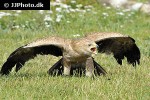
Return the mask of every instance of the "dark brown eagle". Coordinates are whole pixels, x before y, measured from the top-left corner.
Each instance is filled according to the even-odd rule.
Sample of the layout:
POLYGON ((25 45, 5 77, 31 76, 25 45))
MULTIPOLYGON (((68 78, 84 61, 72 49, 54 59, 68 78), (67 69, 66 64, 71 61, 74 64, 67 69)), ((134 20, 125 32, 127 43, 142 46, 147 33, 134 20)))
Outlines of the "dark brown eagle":
POLYGON ((66 75, 70 75, 70 71, 72 67, 77 68, 77 67, 82 68, 82 67, 86 69, 86 76, 92 76, 94 71, 94 67, 98 67, 98 64, 94 66, 94 61, 93 66, 89 65, 89 61, 93 61, 92 56, 98 53, 102 53, 113 54, 115 59, 116 59, 119 64, 122 64, 122 60, 126 57, 129 64, 135 65, 140 63, 140 51, 136 44, 134 39, 128 36, 123 35, 119 33, 102 33, 98 32, 96 33, 92 33, 88 34, 84 37, 79 39, 66 39, 58 37, 53 37, 53 36, 35 41, 19 48, 17 49, 11 54, 10 55, 7 60, 3 65, 0 74, 5 75, 9 74, 12 68, 16 65, 16 71, 18 71, 25 63, 27 61, 32 58, 33 58, 39 54, 44 55, 48 55, 48 54, 56 56, 62 56, 63 59, 61 64, 63 65, 63 74, 66 75))

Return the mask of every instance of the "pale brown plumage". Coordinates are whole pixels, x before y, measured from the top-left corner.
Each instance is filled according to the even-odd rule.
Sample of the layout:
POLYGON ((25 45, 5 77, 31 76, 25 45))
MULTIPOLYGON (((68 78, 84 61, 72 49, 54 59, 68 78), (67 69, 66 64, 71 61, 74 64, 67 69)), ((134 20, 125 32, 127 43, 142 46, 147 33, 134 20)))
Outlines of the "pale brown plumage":
MULTIPOLYGON (((58 37, 51 37, 43 39, 40 39, 36 41, 19 48, 12 53, 2 67, 1 72, 2 76, 4 74, 8 75, 12 68, 12 67, 16 65, 16 71, 20 69, 25 63, 27 61, 32 58, 33 58, 38 54, 45 55, 50 54, 56 56, 62 56, 63 58, 64 73, 65 75, 69 75, 71 66, 80 65, 88 68, 88 64, 87 66, 86 63, 87 59, 91 59, 92 55, 97 53, 97 48, 99 53, 108 53, 108 54, 112 53, 119 64, 122 64, 122 59, 125 57, 127 57, 127 61, 133 65, 134 66, 137 62, 139 65, 140 53, 140 52, 138 48, 135 43, 134 39, 128 36, 123 35, 119 33, 103 33, 97 32, 99 33, 94 33, 88 34, 84 37, 77 40, 78 39, 65 39, 58 37), (97 46, 98 44, 98 48, 97 46)), ((92 69, 91 67, 89 73, 87 68, 86 72, 87 70, 86 74, 87 76, 91 76, 93 71, 93 67, 92 69)))

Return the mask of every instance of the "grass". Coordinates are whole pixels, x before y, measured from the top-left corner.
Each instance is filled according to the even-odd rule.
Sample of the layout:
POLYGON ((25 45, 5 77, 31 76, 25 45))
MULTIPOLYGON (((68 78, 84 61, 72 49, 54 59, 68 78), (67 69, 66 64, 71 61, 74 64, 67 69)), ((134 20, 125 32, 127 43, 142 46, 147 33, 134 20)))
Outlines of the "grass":
MULTIPOLYGON (((16 74, 13 70, 9 76, 0 76, 0 99, 3 100, 68 100, 150 100, 150 61, 149 63, 150 57, 150 19, 149 15, 143 14, 140 12, 124 12, 123 11, 124 15, 119 15, 115 13, 120 12, 123 10, 107 9, 95 3, 95 1, 88 0, 85 2, 78 0, 76 3, 86 5, 93 5, 94 8, 90 11, 85 13, 77 12, 66 13, 65 11, 60 12, 56 12, 55 9, 57 7, 51 7, 53 14, 51 14, 53 21, 46 21, 51 26, 47 28, 43 20, 45 15, 49 15, 45 10, 43 14, 39 14, 38 11, 23 11, 17 16, 5 16, 0 19, 0 53, 1 60, 0 61, 0 66, 2 66, 11 52, 12 52, 17 48, 39 38, 45 37, 51 35, 55 35, 64 37, 69 38, 73 38, 73 35, 78 34, 82 37, 85 33, 101 31, 100 32, 108 31, 119 32, 123 34, 129 35, 135 39, 137 44, 141 51, 141 64, 134 68, 130 65, 127 64, 125 59, 122 66, 118 65, 112 55, 110 56, 103 54, 98 54, 95 58, 96 61, 105 68, 108 73, 106 77, 101 76, 94 79, 89 78, 85 77, 65 77, 61 76, 57 77, 48 76, 47 71, 59 58, 51 56, 40 56, 27 62, 23 68, 16 74), (57 17, 57 14, 63 15, 63 16, 60 22, 55 22, 55 18, 57 17), (108 15, 107 17, 102 13, 107 13, 108 15), (19 26, 19 28, 13 27, 15 26, 19 26)), ((3 12, 7 12, 13 14, 17 13, 14 11, 0 11, 3 12)), ((83 10, 85 8, 80 8, 83 10)))

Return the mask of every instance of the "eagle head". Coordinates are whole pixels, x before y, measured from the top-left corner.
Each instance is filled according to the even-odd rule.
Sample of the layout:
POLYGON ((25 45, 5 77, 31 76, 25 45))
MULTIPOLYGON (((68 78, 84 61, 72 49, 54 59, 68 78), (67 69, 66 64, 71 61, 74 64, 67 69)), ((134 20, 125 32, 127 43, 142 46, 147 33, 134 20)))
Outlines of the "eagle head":
POLYGON ((97 50, 98 46, 94 41, 88 40, 87 39, 85 40, 86 39, 82 40, 83 39, 74 41, 73 45, 74 44, 72 47, 77 53, 83 56, 83 55, 88 56, 92 56, 96 54, 97 54, 98 48, 97 50))

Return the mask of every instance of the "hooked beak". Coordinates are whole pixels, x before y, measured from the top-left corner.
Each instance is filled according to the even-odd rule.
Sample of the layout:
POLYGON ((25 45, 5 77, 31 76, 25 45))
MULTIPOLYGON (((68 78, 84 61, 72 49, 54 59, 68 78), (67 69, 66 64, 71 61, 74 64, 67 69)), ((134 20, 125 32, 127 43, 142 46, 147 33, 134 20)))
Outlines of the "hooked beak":
POLYGON ((98 53, 98 45, 96 43, 96 46, 91 48, 91 50, 94 55, 98 53))

